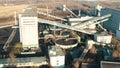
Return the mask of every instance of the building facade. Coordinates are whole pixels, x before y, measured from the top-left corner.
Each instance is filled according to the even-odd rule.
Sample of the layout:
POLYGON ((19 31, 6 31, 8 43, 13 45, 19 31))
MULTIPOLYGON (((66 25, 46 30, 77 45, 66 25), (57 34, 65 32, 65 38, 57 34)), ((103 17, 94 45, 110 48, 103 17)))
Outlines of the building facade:
POLYGON ((101 14, 102 16, 106 14, 111 14, 112 15, 110 19, 103 24, 103 27, 107 29, 109 31, 110 31, 114 32, 116 37, 120 40, 120 37, 118 37, 120 34, 119 29, 120 31, 120 9, 114 9, 106 8, 101 10, 101 14))
POLYGON ((27 7, 27 8, 23 10, 23 13, 19 15, 19 25, 20 37, 20 41, 22 44, 22 48, 25 49, 38 49, 39 48, 38 37, 38 22, 37 15, 37 11, 35 7, 27 7))

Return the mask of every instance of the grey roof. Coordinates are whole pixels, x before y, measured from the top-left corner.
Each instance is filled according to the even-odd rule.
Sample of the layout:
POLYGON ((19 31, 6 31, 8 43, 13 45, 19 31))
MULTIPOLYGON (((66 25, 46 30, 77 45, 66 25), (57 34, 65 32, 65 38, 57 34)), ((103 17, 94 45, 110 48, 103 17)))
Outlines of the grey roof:
MULTIPOLYGON (((41 63, 47 60, 46 59, 45 57, 26 57, 24 58, 14 58, 15 62, 18 63, 26 63, 30 62, 37 63, 41 63)), ((11 58, 6 58, 8 59, 0 59, 0 64, 7 64, 11 63, 12 59, 11 61, 11 58)))
POLYGON ((37 7, 35 6, 29 6, 23 10, 22 17, 30 17, 37 16, 37 7))
POLYGON ((101 68, 120 68, 120 62, 113 62, 105 61, 101 61, 101 68))
POLYGON ((50 50, 57 53, 55 54, 57 55, 50 54, 50 56, 63 56, 65 54, 63 53, 61 48, 57 46, 50 46, 49 48, 49 52, 50 50))

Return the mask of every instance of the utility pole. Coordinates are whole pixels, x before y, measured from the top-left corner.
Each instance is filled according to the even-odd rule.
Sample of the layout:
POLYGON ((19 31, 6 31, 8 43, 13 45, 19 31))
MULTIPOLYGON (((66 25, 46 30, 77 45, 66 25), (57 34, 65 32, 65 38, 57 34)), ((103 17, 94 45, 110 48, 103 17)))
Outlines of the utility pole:
POLYGON ((17 26, 17 21, 16 16, 17 18, 16 12, 15 10, 14 15, 15 26, 16 24, 17 26))

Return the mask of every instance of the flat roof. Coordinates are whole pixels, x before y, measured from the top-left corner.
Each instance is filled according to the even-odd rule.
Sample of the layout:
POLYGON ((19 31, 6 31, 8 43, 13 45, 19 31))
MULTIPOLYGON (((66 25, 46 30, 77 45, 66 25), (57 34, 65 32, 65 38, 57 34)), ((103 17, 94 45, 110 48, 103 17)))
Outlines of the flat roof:
POLYGON ((105 36, 112 36, 108 34, 109 33, 103 32, 101 33, 97 33, 94 35, 105 36))
POLYGON ((115 62, 105 61, 101 61, 101 68, 120 68, 120 62, 115 62))
MULTIPOLYGON (((22 58, 15 58, 13 59, 17 62, 15 63, 26 63, 30 62, 37 63, 41 63, 45 61, 46 61, 46 57, 26 57, 22 58)), ((9 64, 11 62, 11 58, 8 58, 4 59, 0 59, 0 64, 9 64)))
POLYGON ((28 6, 27 8, 23 9, 22 16, 23 17, 30 17, 37 16, 37 7, 35 6, 28 6))

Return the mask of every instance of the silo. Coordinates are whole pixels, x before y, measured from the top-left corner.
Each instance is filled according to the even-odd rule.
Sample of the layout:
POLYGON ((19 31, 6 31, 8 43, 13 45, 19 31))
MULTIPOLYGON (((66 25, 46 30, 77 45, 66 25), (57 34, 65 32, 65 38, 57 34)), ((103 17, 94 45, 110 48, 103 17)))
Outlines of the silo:
POLYGON ((34 50, 39 49, 38 36, 38 27, 37 12, 37 8, 34 6, 30 6, 26 8, 25 8, 21 14, 19 16, 19 25, 20 37, 20 41, 22 44, 23 51, 25 48, 25 50, 28 49, 33 49, 34 50))

